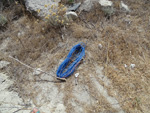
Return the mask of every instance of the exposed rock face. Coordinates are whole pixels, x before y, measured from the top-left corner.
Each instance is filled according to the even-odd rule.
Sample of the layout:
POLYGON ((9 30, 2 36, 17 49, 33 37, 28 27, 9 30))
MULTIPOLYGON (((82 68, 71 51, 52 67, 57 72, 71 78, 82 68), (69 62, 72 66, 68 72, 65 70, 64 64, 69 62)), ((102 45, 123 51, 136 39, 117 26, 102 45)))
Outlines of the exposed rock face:
POLYGON ((25 0, 25 5, 28 11, 33 12, 39 11, 37 12, 39 12, 38 15, 40 17, 44 17, 46 15, 50 14, 50 11, 49 10, 51 6, 59 7, 58 6, 58 2, 59 4, 60 0, 41 0, 43 1, 39 0, 25 0))
POLYGON ((4 68, 5 67, 10 64, 10 62, 4 61, 0 61, 0 69, 4 68))
POLYGON ((112 6, 113 3, 111 1, 107 0, 85 0, 82 5, 81 4, 80 10, 89 11, 91 10, 94 4, 95 1, 97 3, 98 1, 100 5, 104 7, 111 6, 112 6))
MULTIPOLYGON (((9 79, 9 77, 5 74, 0 72, 0 113, 12 113, 17 111, 17 110, 22 108, 23 100, 19 97, 18 93, 17 93, 13 91, 9 91, 8 89, 11 85, 12 87, 12 85, 14 81, 9 79)), ((18 111, 18 113, 28 113, 31 111, 29 110, 25 110, 21 112, 18 111)))

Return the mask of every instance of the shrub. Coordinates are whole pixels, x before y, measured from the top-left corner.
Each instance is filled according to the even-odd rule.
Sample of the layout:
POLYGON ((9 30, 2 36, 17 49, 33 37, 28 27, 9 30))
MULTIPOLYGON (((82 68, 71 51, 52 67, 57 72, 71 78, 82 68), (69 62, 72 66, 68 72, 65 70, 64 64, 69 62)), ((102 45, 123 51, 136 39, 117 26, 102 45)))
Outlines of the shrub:
MULTIPOLYGON (((45 14, 44 20, 46 20, 50 25, 57 26, 61 26, 67 24, 68 24, 69 20, 65 15, 67 10, 67 9, 64 5, 60 3, 60 5, 59 3, 57 7, 55 4, 51 5, 45 5, 45 8, 47 8, 49 12, 50 13, 45 14)), ((40 9, 38 9, 37 12, 40 13, 40 9)))

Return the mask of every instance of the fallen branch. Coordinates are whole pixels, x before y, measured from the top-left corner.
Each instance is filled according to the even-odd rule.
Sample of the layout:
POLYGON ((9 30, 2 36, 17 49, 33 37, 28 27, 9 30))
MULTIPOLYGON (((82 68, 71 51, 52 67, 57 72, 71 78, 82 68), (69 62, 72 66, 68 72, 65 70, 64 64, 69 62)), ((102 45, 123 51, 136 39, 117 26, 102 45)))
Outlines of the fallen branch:
POLYGON ((60 78, 50 74, 49 73, 42 70, 38 70, 37 69, 30 66, 26 64, 15 58, 11 56, 8 57, 18 62, 28 68, 33 70, 33 71, 37 70, 36 71, 39 71, 46 74, 51 76, 54 77, 59 80, 66 81, 66 79, 64 78, 60 78))

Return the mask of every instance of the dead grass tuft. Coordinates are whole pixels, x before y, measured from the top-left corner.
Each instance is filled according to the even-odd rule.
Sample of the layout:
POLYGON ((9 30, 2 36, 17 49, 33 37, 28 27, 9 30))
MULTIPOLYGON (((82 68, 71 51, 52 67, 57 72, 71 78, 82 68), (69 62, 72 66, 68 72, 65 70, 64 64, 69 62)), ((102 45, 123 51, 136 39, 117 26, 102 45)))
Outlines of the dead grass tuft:
MULTIPOLYGON (((74 23, 71 25, 72 35, 73 35, 73 37, 75 37, 75 38, 92 38, 93 37, 94 33, 92 32, 93 31, 81 25, 74 23)), ((94 31, 94 30, 93 30, 94 31)))

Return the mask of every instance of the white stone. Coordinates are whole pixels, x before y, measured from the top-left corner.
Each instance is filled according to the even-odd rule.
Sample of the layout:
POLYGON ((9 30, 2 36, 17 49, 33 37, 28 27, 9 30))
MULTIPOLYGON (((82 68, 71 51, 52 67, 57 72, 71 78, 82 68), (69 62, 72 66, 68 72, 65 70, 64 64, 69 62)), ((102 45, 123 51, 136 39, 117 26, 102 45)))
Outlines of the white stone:
POLYGON ((6 66, 10 64, 10 62, 4 61, 0 61, 0 69, 7 67, 6 66))
POLYGON ((112 6, 113 2, 112 4, 112 1, 106 0, 99 0, 100 5, 105 7, 110 6, 112 6))
POLYGON ((135 64, 131 64, 130 67, 133 68, 135 67, 135 64))
POLYGON ((71 11, 67 12, 66 11, 66 16, 69 18, 74 19, 78 17, 78 16, 75 12, 71 11))
POLYGON ((26 26, 27 29, 30 29, 30 26, 26 26))
POLYGON ((99 49, 102 49, 103 45, 102 47, 102 44, 100 44, 98 45, 99 49))
POLYGON ((40 68, 36 68, 33 73, 33 75, 37 75, 41 74, 41 70, 42 71, 40 68))
POLYGON ((79 75, 79 73, 77 73, 76 72, 75 77, 78 77, 79 75))
POLYGON ((20 37, 24 35, 26 33, 22 31, 23 32, 18 32, 18 37, 20 37))
POLYGON ((124 67, 127 68, 128 67, 127 64, 124 64, 124 67))
POLYGON ((123 1, 121 1, 120 8, 125 10, 129 12, 130 11, 129 7, 125 4, 124 5, 123 1))
POLYGON ((22 36, 21 35, 20 31, 18 34, 18 37, 22 36))

